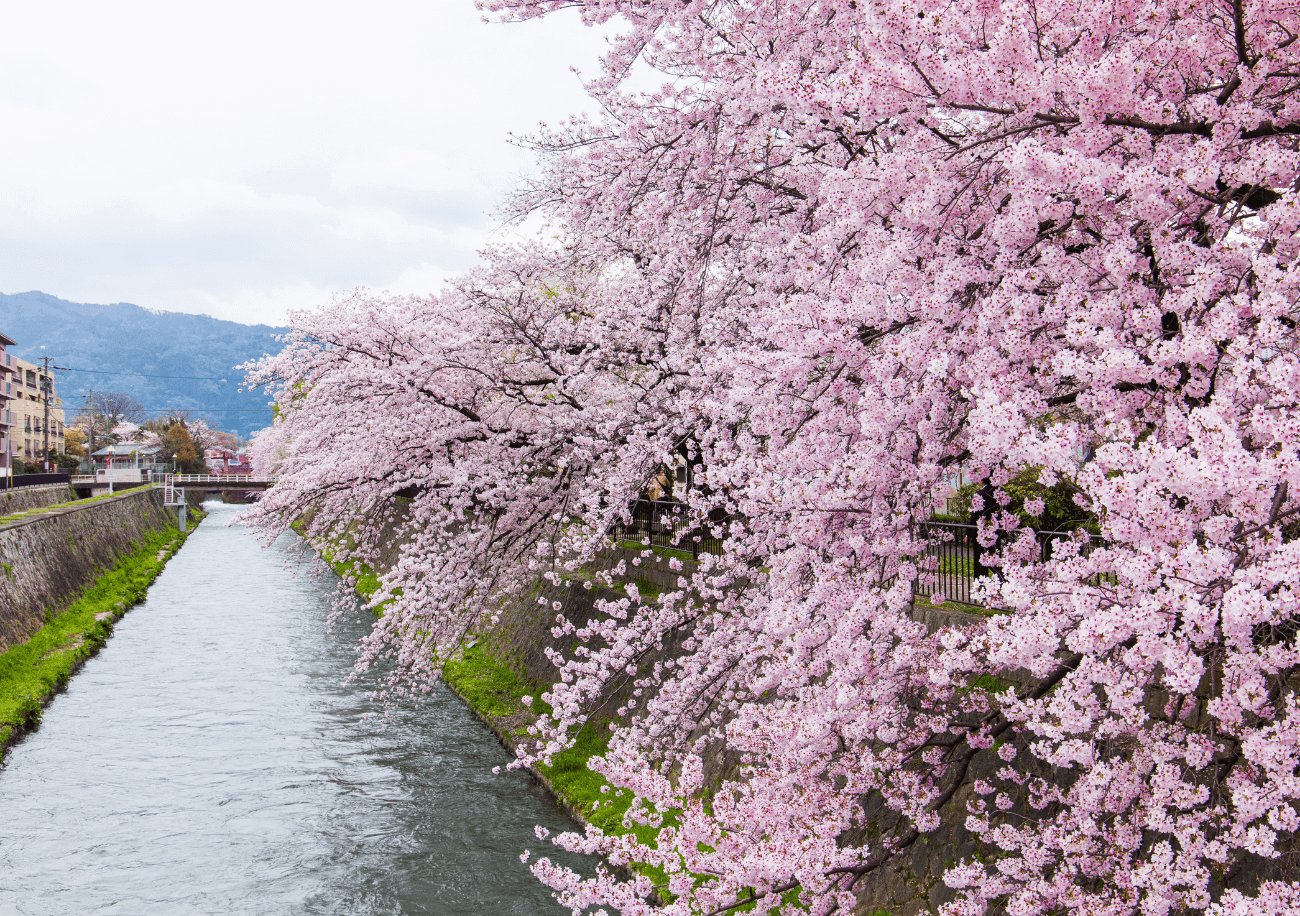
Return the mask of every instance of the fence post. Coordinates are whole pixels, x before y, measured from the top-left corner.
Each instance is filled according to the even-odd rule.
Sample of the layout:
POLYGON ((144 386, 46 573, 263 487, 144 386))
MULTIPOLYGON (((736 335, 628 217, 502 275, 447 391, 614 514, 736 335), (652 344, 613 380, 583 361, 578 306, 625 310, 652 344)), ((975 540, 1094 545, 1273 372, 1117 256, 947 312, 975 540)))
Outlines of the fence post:
MULTIPOLYGON (((928 551, 927 546, 922 546, 920 555, 917 559, 917 571, 910 584, 910 604, 915 611, 915 603, 918 596, 919 579, 923 572, 925 563, 928 558, 928 551)), ((925 522, 917 523, 909 520, 909 529, 915 524, 915 529, 922 545, 926 545, 926 533, 925 522)))

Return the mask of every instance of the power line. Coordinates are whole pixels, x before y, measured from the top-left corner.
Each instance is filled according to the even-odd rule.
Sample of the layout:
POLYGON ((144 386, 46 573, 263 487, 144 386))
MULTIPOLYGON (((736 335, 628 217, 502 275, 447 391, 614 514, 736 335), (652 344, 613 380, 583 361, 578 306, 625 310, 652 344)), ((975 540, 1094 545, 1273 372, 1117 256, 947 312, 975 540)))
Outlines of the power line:
MULTIPOLYGON (((132 409, 157 412, 165 412, 169 411, 199 413, 234 412, 273 412, 272 407, 261 408, 223 409, 199 407, 170 407, 166 408, 148 407, 133 408, 132 409)), ((104 413, 103 409, 63 406, 64 411, 95 412, 104 413)))
POLYGON ((78 372, 147 378, 183 380, 209 380, 229 383, 229 379, 220 377, 204 377, 157 375, 144 374, 136 372, 118 372, 103 370, 95 370, 67 367, 53 366, 54 370, 73 372, 78 372))

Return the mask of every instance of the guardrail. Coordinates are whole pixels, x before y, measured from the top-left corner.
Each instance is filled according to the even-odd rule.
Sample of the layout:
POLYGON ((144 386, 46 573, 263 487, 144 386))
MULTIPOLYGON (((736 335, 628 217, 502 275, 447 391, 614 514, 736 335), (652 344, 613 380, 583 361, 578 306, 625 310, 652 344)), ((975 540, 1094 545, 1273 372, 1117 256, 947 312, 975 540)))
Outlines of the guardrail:
POLYGON ((610 533, 616 541, 623 540, 683 551, 697 558, 700 553, 722 554, 722 541, 706 529, 687 527, 685 519, 687 509, 682 503, 670 500, 637 500, 632 507, 632 519, 626 524, 616 524, 610 533))
MULTIPOLYGON (((914 583, 914 594, 921 596, 942 594, 946 600, 966 604, 973 604, 970 595, 972 585, 976 578, 996 572, 983 566, 979 561, 981 552, 988 550, 978 545, 976 525, 932 522, 925 522, 920 524, 920 531, 926 542, 926 557, 932 559, 931 568, 925 571, 934 580, 932 584, 914 583)), ((1055 544, 1075 537, 1074 531, 1036 531, 1035 535, 1042 561, 1051 558, 1055 544)), ((1085 555, 1103 542, 1098 535, 1088 535, 1088 540, 1080 552, 1085 555)))
MULTIPOLYGON (((43 485, 66 484, 71 482, 71 475, 64 473, 40 473, 32 474, 13 475, 12 480, 12 487, 19 488, 43 485)), ((3 489, 7 482, 0 478, 0 489, 3 489)))
POLYGON ((277 478, 252 475, 188 475, 177 474, 167 476, 173 480, 176 486, 224 484, 252 484, 268 486, 276 482, 277 478))

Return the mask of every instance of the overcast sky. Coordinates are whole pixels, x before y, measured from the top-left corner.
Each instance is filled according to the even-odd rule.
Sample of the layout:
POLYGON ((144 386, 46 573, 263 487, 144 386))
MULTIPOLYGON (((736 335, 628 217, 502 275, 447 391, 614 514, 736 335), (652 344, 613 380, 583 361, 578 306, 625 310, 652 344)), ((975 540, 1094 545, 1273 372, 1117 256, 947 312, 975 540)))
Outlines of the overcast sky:
POLYGON ((531 166, 530 154, 511 145, 508 138, 591 107, 572 66, 593 77, 605 40, 571 14, 519 25, 484 24, 471 0, 332 2, 100 3, 9 4, 0 42, 0 262, 0 293, 40 290, 75 302, 126 302, 247 322, 281 323, 288 309, 325 302, 332 292, 358 286, 425 293, 474 264, 475 252, 499 229, 491 212, 531 166))

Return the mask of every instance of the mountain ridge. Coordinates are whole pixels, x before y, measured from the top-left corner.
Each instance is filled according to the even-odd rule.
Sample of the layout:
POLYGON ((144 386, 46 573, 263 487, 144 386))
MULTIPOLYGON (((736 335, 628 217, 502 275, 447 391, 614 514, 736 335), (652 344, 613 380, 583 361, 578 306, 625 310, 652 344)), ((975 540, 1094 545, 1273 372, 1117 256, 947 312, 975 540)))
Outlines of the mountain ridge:
POLYGON ((149 309, 129 303, 100 304, 71 302, 40 291, 0 295, 0 332, 18 342, 9 351, 33 363, 46 354, 54 358, 54 365, 78 371, 55 371, 56 390, 71 422, 90 390, 125 392, 140 401, 150 415, 169 409, 191 410, 221 428, 245 437, 272 422, 267 396, 261 391, 238 391, 244 375, 233 367, 282 349, 277 337, 289 329, 262 324, 248 325, 209 316, 149 309))

